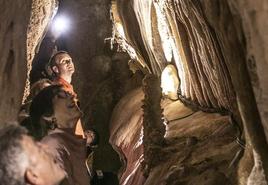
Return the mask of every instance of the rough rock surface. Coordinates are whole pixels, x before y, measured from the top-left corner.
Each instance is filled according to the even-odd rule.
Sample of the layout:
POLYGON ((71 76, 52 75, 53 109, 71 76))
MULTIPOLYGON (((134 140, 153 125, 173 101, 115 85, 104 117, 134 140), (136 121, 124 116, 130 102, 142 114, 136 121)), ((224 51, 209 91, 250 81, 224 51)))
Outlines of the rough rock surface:
MULTIPOLYGON (((196 1, 169 0, 163 1, 149 1, 133 0, 127 1, 117 0, 118 11, 124 28, 126 37, 131 45, 137 50, 140 55, 139 59, 145 63, 150 72, 159 75, 166 63, 175 63, 178 70, 178 75, 180 78, 180 98, 186 103, 192 107, 207 111, 218 111, 226 109, 231 112, 238 123, 243 123, 245 139, 248 145, 247 151, 254 149, 260 156, 260 160, 263 160, 263 166, 267 170, 267 163, 265 159, 267 155, 267 143, 264 136, 263 125, 267 133, 266 113, 267 109, 266 105, 267 87, 266 82, 267 60, 265 44, 267 43, 267 25, 264 19, 267 14, 267 2, 261 1, 256 2, 246 1, 236 1, 220 0, 212 1, 208 0, 196 1), (251 82, 254 88, 255 98, 254 96, 251 82)), ((247 174, 251 163, 252 158, 243 159, 242 165, 247 166, 243 174, 247 174)), ((247 178, 244 175, 241 179, 247 178)))
POLYGON ((44 32, 44 29, 48 23, 51 13, 55 7, 55 0, 49 0, 41 1, 35 0, 31 1, 25 0, 18 0, 10 1, 0 0, 0 51, 0 73, 2 74, 0 78, 1 88, 0 96, 1 102, 0 107, 1 113, 0 111, 1 122, 0 127, 2 127, 4 122, 15 121, 21 104, 26 80, 28 68, 27 67, 31 62, 33 58, 35 49, 44 32))
MULTIPOLYGON (((221 49, 226 59, 227 64, 237 96, 237 101, 239 105, 240 113, 244 120, 244 125, 247 121, 250 125, 256 125, 259 129, 254 133, 250 132, 247 140, 248 144, 258 149, 267 148, 264 139, 263 130, 265 131, 267 140, 267 116, 265 112, 267 112, 267 107, 265 107, 267 99, 267 86, 266 79, 267 64, 266 47, 264 46, 267 41, 266 33, 265 35, 263 30, 267 30, 267 25, 266 21, 262 21, 267 13, 267 1, 261 1, 256 2, 246 1, 202 1, 201 4, 208 22, 215 31, 219 41, 221 49), (254 137, 262 141, 262 144, 258 144, 250 138, 254 137), (253 96, 252 87, 254 88, 255 97, 253 96), (250 78, 247 77, 249 73, 250 78), (215 7, 213 11, 212 7, 215 7)), ((263 172, 260 165, 260 160, 266 159, 267 153, 261 157, 258 155, 254 155, 255 166, 250 177, 254 179, 254 173, 257 177, 261 177, 263 172)), ((255 182, 256 184, 260 184, 264 183, 260 180, 259 182, 255 182)), ((263 161, 263 165, 267 166, 266 162, 263 161)), ((245 160, 243 165, 248 162, 245 160)), ((249 128, 244 126, 245 130, 249 128)))
POLYGON ((50 24, 53 17, 56 14, 57 10, 58 0, 34 0, 33 2, 32 0, 32 5, 30 21, 28 26, 27 35, 27 78, 23 101, 24 101, 27 96, 28 94, 29 96, 29 77, 30 71, 32 67, 32 62, 36 53, 37 53, 41 42, 44 37, 49 25, 50 24))
POLYGON ((143 177, 142 172, 141 163, 143 159, 142 131, 143 112, 141 108, 144 95, 142 89, 138 88, 130 92, 124 97, 120 101, 116 106, 113 113, 110 125, 110 142, 114 147, 120 155, 121 160, 123 163, 123 168, 121 169, 120 180, 120 184, 142 184, 145 182, 145 178, 143 177))
POLYGON ((143 140, 142 123, 143 121, 141 108, 143 97, 143 93, 140 89, 136 89, 121 99, 114 110, 110 128, 110 141, 121 154, 122 159, 126 158, 125 165, 119 184, 144 184, 148 185, 163 184, 196 184, 209 185, 219 184, 226 185, 235 183, 236 165, 232 161, 236 155, 240 151, 240 147, 236 142, 236 130, 230 122, 228 116, 222 116, 218 114, 213 114, 205 113, 200 111, 194 112, 187 108, 179 101, 173 102, 169 100, 162 101, 162 106, 167 123, 165 139, 167 145, 161 149, 161 161, 152 169, 147 179, 143 175, 143 171, 140 164, 143 160, 143 140))
POLYGON ((203 109, 213 110, 233 109, 234 96, 229 74, 224 63, 224 59, 217 43, 217 38, 215 38, 206 21, 201 8, 196 1, 168 0, 164 1, 146 1, 136 0, 126 1, 118 0, 117 3, 122 22, 127 38, 132 45, 142 57, 140 57, 152 73, 159 76, 166 65, 169 63, 175 64, 178 70, 178 75, 180 79, 180 91, 181 98, 203 109))
POLYGON ((236 16, 240 17, 242 25, 243 33, 245 34, 247 55, 246 53, 247 63, 250 74, 251 79, 251 83, 254 89, 255 96, 257 103, 258 107, 265 130, 267 139, 268 141, 268 103, 267 105, 268 97, 268 86, 267 88, 268 80, 268 47, 267 49, 268 39, 267 32, 268 26, 268 22, 266 21, 268 13, 268 1, 253 1, 247 0, 245 1, 230 1, 231 12, 236 16))

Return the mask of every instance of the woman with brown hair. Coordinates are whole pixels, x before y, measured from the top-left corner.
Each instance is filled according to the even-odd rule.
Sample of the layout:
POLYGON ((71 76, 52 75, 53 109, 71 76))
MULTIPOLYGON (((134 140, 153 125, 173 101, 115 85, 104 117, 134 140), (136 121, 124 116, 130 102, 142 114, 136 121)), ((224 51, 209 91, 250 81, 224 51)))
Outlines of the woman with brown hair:
POLYGON ((86 140, 79 136, 75 135, 75 129, 77 122, 80 118, 82 114, 77 104, 73 95, 65 91, 61 86, 57 85, 53 85, 43 89, 33 100, 30 109, 30 116, 33 124, 33 128, 32 132, 35 138, 39 139, 43 143, 47 145, 50 152, 61 164, 65 170, 68 176, 67 179, 66 184, 73 185, 90 185, 90 180, 85 163, 86 159, 86 140))

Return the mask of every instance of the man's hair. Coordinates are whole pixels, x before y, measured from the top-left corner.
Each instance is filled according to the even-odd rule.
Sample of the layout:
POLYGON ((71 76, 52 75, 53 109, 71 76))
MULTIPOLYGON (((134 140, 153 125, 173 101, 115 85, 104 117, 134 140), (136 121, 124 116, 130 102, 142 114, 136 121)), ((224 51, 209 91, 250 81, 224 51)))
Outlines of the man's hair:
POLYGON ((42 79, 36 82, 31 86, 30 93, 31 99, 37 95, 40 91, 46 87, 46 86, 43 85, 46 84, 50 84, 50 85, 52 84, 51 80, 50 80, 46 78, 42 79))
POLYGON ((57 65, 56 62, 56 57, 61 54, 68 54, 68 52, 66 51, 60 50, 62 51, 57 51, 57 52, 53 54, 49 60, 49 61, 46 66, 46 72, 48 76, 48 79, 49 77, 52 81, 56 76, 57 78, 57 74, 53 71, 53 67, 57 65))
POLYGON ((62 86, 60 85, 52 85, 47 87, 46 87, 33 98, 30 108, 31 127, 30 134, 32 135, 38 140, 45 136, 50 128, 52 123, 47 123, 49 122, 44 123, 40 122, 42 116, 50 116, 54 113, 53 104, 53 99, 57 94, 58 92, 62 90, 62 86))
POLYGON ((24 165, 28 162, 25 157, 25 153, 24 153, 21 141, 23 136, 27 134, 26 130, 19 126, 15 125, 11 125, 0 130, 0 180, 1 184, 6 185, 26 185, 24 173, 21 171, 26 169, 24 165))

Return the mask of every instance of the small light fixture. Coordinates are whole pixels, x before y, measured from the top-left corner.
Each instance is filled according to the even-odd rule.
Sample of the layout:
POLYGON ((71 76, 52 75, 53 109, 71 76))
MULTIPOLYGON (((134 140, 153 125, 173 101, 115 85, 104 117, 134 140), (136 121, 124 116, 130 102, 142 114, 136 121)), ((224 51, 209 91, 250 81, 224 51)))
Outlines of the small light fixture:
POLYGON ((61 15, 60 16, 56 16, 53 21, 52 26, 53 35, 54 34, 59 35, 65 32, 69 29, 70 23, 69 19, 65 16, 61 15))

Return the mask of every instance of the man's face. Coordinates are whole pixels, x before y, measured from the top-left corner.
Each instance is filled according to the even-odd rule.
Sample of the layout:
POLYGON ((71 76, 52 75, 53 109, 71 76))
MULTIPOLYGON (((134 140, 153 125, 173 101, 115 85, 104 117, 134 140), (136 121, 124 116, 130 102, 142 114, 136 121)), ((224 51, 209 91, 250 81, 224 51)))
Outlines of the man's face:
POLYGON ((75 128, 76 124, 82 113, 81 112, 77 104, 77 102, 73 95, 63 90, 60 91, 56 93, 58 94, 53 98, 53 105, 54 115, 57 120, 57 125, 58 123, 59 128, 75 128))
POLYGON ((32 138, 28 136, 23 136, 22 143, 23 148, 26 154, 29 158, 30 164, 28 168, 29 169, 35 174, 36 179, 32 178, 28 181, 31 181, 38 180, 38 184, 43 185, 57 185, 62 181, 65 176, 65 173, 63 169, 57 164, 55 159, 50 155, 46 151, 44 147, 39 143, 38 142, 34 142, 32 138))
POLYGON ((55 58, 56 67, 58 68, 59 75, 71 75, 73 74, 75 70, 73 62, 72 63, 72 58, 66 53, 61 53, 63 54, 58 54, 55 58))

